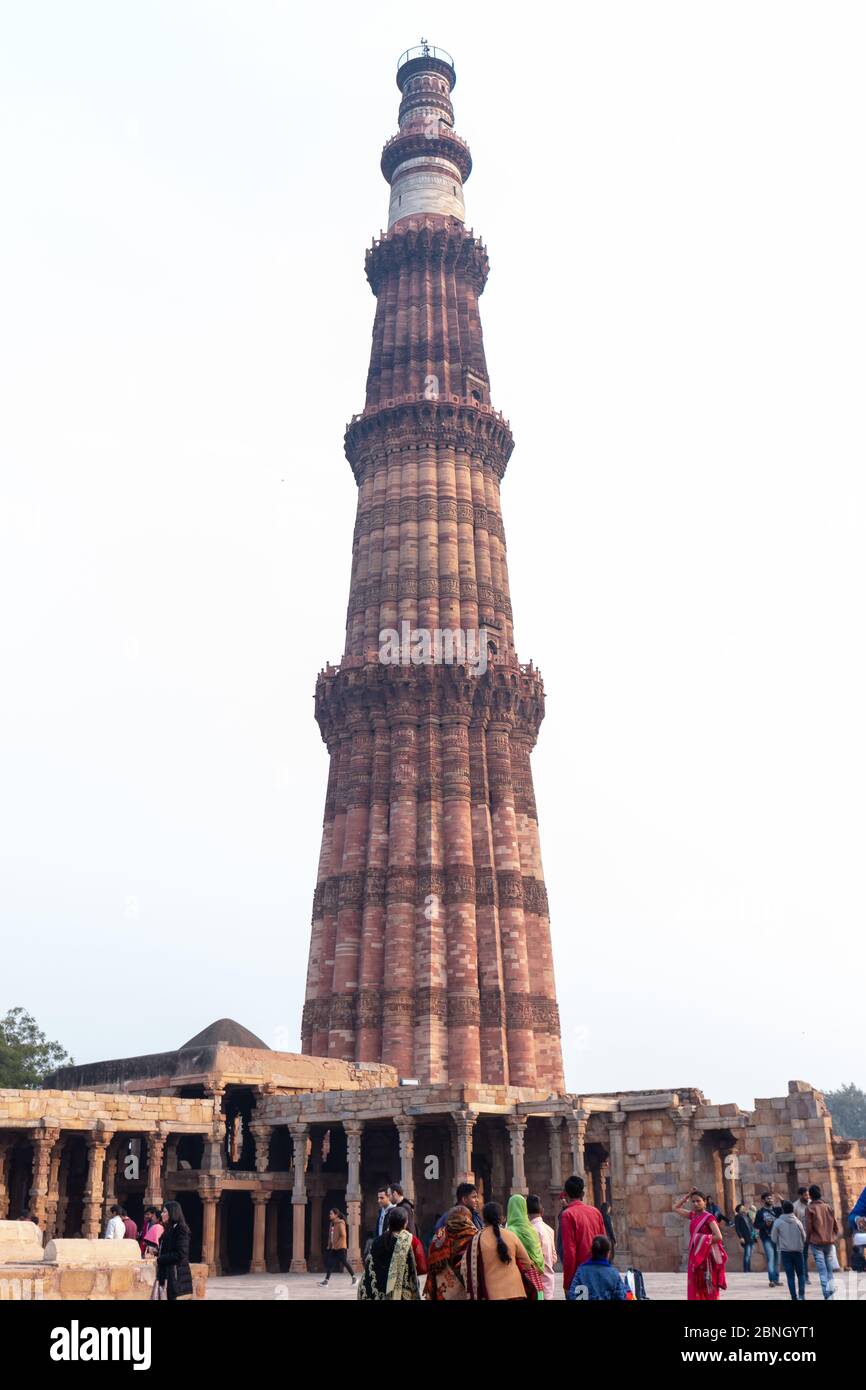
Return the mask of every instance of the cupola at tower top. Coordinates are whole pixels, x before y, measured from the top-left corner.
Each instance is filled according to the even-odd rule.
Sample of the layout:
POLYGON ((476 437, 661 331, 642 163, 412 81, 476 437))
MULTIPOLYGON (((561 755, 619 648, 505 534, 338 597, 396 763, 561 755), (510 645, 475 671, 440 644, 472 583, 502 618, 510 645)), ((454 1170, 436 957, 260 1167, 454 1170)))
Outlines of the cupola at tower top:
POLYGON ((399 110, 399 132, 383 147, 382 172, 391 187, 388 224, 389 229, 404 218, 433 213, 464 220, 463 184, 471 171, 471 157, 468 145, 455 131, 451 93, 456 83, 456 71, 450 54, 423 41, 420 45, 405 52, 398 62, 397 83, 402 97, 399 110))

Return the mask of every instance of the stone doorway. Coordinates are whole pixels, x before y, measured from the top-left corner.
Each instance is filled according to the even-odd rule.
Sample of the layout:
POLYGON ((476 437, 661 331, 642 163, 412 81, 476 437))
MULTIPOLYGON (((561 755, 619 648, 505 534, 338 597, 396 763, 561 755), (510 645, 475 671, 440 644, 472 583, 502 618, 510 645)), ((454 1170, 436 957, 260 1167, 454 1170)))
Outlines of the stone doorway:
POLYGON ((9 1205, 8 1219, 17 1220, 30 1211, 30 1189, 32 1180, 33 1148, 31 1142, 13 1143, 8 1155, 7 1186, 9 1205))

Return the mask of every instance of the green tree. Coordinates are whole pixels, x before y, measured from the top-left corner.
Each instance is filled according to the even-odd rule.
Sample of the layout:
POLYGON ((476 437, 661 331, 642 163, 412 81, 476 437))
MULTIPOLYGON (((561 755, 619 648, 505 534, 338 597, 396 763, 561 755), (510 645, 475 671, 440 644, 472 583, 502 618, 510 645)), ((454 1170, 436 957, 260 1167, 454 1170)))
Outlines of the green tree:
POLYGON ((0 1021, 0 1088, 27 1089, 39 1088, 48 1074, 59 1067, 70 1064, 74 1061, 60 1044, 48 1040, 33 1018, 25 1009, 18 1007, 9 1010, 0 1021))
POLYGON ((825 1099, 832 1118, 834 1132, 840 1137, 851 1139, 866 1139, 866 1093, 852 1082, 837 1089, 824 1092, 825 1099))

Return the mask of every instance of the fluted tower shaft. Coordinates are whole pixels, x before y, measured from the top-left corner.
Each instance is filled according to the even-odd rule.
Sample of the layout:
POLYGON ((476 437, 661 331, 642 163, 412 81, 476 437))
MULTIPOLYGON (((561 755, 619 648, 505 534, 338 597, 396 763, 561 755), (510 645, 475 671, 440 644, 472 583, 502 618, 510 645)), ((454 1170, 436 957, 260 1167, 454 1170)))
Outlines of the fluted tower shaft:
POLYGON ((331 757, 313 916, 301 1045, 306 1053, 391 1064, 424 1082, 493 1083, 564 1089, 548 911, 530 763, 544 709, 543 684, 533 665, 520 665, 515 649, 500 487, 513 446, 509 423, 492 407, 478 304, 488 273, 487 251, 463 222, 463 185, 472 167, 468 146, 454 131, 451 98, 456 76, 449 56, 427 47, 405 54, 396 76, 401 93, 399 132, 385 145, 381 168, 391 187, 388 229, 367 253, 366 271, 377 301, 365 407, 347 428, 345 448, 359 490, 344 652, 340 665, 322 670, 316 688, 316 716, 331 757))

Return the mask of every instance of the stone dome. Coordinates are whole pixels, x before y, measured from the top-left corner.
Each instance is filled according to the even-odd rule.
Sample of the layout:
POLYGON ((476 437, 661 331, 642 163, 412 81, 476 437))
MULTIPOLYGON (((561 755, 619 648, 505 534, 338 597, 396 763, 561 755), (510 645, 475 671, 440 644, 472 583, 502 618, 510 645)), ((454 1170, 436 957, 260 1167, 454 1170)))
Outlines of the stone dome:
POLYGON ((215 1046, 220 1043, 231 1046, 263 1050, 270 1050, 266 1044, 249 1030, 233 1020, 224 1018, 213 1023, 182 1045, 181 1051, 207 1046, 215 1046))

